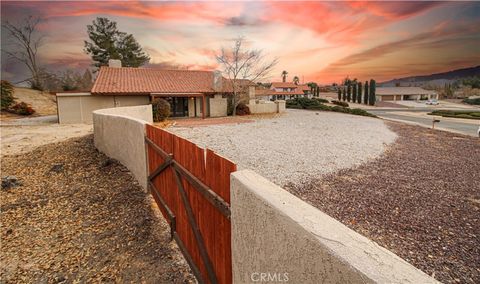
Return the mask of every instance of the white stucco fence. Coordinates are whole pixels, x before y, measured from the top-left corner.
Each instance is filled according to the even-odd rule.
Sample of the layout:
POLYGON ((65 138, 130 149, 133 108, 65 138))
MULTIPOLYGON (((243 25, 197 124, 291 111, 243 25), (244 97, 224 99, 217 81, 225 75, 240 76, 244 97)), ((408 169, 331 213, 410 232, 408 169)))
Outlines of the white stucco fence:
POLYGON ((281 282, 302 283, 437 283, 437 281, 411 265, 396 255, 372 241, 350 229, 335 219, 329 216, 252 171, 242 170, 231 174, 231 203, 233 283, 281 282))
POLYGON ((145 125, 152 122, 152 105, 142 105, 140 106, 110 108, 93 111, 94 139, 95 147, 100 151, 112 158, 117 160, 129 169, 143 188, 147 190, 147 161, 144 138, 145 134, 145 125))
MULTIPOLYGON (((231 174, 231 206, 233 283, 281 282, 302 283, 436 283, 435 280, 406 262, 396 255, 356 232, 250 170, 242 170, 231 174)), ((129 169, 143 188, 147 189, 147 179, 148 173, 146 151, 144 139, 146 124, 152 123, 152 105, 103 109, 93 111, 94 139, 96 148, 108 156, 117 160, 129 169)))

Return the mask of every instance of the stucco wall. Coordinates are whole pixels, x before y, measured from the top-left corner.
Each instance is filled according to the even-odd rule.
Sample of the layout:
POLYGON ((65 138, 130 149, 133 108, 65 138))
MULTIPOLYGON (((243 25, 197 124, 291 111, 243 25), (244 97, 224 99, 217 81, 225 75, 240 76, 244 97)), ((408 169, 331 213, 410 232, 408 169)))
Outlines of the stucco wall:
POLYGON ((76 123, 81 123, 92 124, 92 112, 99 109, 128 106, 143 105, 149 104, 149 96, 143 96, 94 96, 89 93, 58 93, 57 96, 58 109, 59 123, 63 124, 76 123))
POLYGON ((260 282, 261 276, 285 280, 288 278, 289 283, 435 283, 435 280, 409 264, 394 254, 361 235, 351 230, 339 222, 311 206, 250 170, 243 170, 231 174, 231 202, 233 277, 234 283, 251 283, 260 282))
POLYGON ((251 103, 248 105, 251 112, 251 113, 255 114, 268 113, 276 113, 277 111, 277 104, 273 102, 267 101, 262 102, 253 104, 251 103))
POLYGON ((284 100, 276 100, 275 102, 277 105, 277 110, 280 114, 281 113, 286 111, 286 101, 284 100))
POLYGON ((210 113, 210 117, 220 117, 227 116, 227 99, 222 97, 221 95, 215 95, 215 97, 209 99, 209 103, 210 107, 209 106, 210 113))
POLYGON ((145 125, 152 122, 152 105, 144 105, 142 106, 121 107, 97 110, 93 112, 94 139, 95 147, 100 151, 112 158, 117 160, 129 169, 143 188, 147 190, 147 162, 144 139, 145 133, 145 125))

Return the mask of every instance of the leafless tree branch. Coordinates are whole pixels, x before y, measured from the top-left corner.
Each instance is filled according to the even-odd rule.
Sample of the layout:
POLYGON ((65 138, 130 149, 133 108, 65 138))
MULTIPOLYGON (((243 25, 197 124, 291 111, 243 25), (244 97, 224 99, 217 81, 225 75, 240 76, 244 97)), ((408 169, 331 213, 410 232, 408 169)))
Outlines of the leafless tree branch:
POLYGON ((225 48, 221 48, 220 52, 215 56, 218 63, 222 66, 224 74, 229 80, 233 95, 233 106, 234 108, 233 115, 235 115, 235 110, 240 102, 240 96, 245 93, 248 89, 244 84, 244 80, 249 80, 254 83, 258 80, 262 79, 269 74, 278 62, 279 59, 267 60, 264 54, 263 50, 251 50, 245 49, 245 38, 241 37, 235 39, 232 48, 227 50, 225 48))
POLYGON ((28 68, 31 73, 31 85, 37 87, 41 87, 40 69, 37 63, 37 56, 39 48, 43 45, 43 36, 37 34, 37 28, 42 19, 31 16, 25 18, 22 26, 17 26, 7 21, 1 25, 6 30, 14 44, 14 50, 10 51, 2 49, 3 52, 9 56, 9 57, 22 63, 28 68))

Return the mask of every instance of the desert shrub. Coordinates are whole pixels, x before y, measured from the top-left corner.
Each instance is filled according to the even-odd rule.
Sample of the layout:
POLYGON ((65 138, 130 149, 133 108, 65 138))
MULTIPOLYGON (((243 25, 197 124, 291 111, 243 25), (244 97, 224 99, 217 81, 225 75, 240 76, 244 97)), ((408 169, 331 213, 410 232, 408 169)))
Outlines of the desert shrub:
POLYGON ((170 116, 170 105, 165 99, 157 98, 152 103, 153 119, 156 123, 157 122, 163 121, 170 116))
POLYGON ((474 99, 467 98, 463 100, 464 103, 472 105, 480 105, 480 97, 478 98, 472 98, 474 99))
POLYGON ((236 109, 236 115, 242 116, 243 115, 250 115, 251 113, 249 107, 245 103, 241 102, 242 103, 239 103, 236 109))
POLYGON ((13 91, 14 93, 13 85, 9 82, 5 80, 1 80, 1 110, 7 110, 14 102, 13 91))
POLYGON ((330 102, 326 99, 324 99, 316 97, 317 98, 312 98, 315 100, 319 101, 321 103, 328 103, 330 102))
POLYGON ((480 118, 480 113, 479 111, 471 110, 436 110, 429 113, 427 114, 432 115, 436 115, 444 117, 460 118, 471 119, 475 119, 479 120, 480 118))
POLYGON ((322 105, 322 102, 328 102, 328 100, 316 98, 311 98, 313 99, 301 97, 299 98, 292 99, 286 101, 286 106, 287 108, 308 109, 313 109, 312 107, 318 106, 322 105))
POLYGON ((353 109, 349 109, 349 112, 348 113, 355 115, 367 116, 372 117, 377 117, 377 116, 366 111, 362 109, 355 108, 353 109))
POLYGON ((349 107, 349 104, 346 102, 339 101, 335 100, 333 100, 332 103, 339 106, 345 107, 349 107))
POLYGON ((30 115, 34 113, 35 113, 35 111, 31 106, 24 102, 19 102, 21 103, 17 103, 9 108, 9 112, 10 112, 21 115, 30 115))
POLYGON ((320 103, 318 99, 296 98, 297 99, 287 100, 286 104, 287 108, 298 109, 318 110, 323 111, 331 111, 363 116, 376 117, 376 116, 364 110, 360 109, 352 109, 348 108, 348 104, 344 102, 332 101, 332 103, 338 102, 342 105, 328 106, 320 103))
POLYGON ((331 107, 323 104, 318 104, 320 105, 311 105, 306 107, 306 109, 313 110, 319 110, 330 111, 331 109, 331 107))

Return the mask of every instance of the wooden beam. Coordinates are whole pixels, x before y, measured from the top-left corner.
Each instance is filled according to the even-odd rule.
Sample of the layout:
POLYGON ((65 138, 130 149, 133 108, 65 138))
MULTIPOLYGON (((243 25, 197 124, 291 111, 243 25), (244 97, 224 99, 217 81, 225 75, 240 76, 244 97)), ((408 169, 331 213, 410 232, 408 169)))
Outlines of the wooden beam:
POLYGON ((178 190, 182 199, 185 211, 186 211, 188 220, 196 241, 198 249, 204 265, 207 271, 208 276, 210 283, 214 284, 218 283, 216 275, 214 270, 213 265, 207 251, 204 240, 197 223, 196 222, 194 214, 187 195, 182 183, 181 177, 177 170, 174 170, 174 174, 178 190))
POLYGON ((173 161, 172 165, 176 171, 186 179, 188 183, 189 183, 208 201, 223 215, 228 219, 230 219, 231 213, 229 204, 221 197, 211 189, 200 181, 200 180, 193 175, 186 169, 177 162, 173 161))

